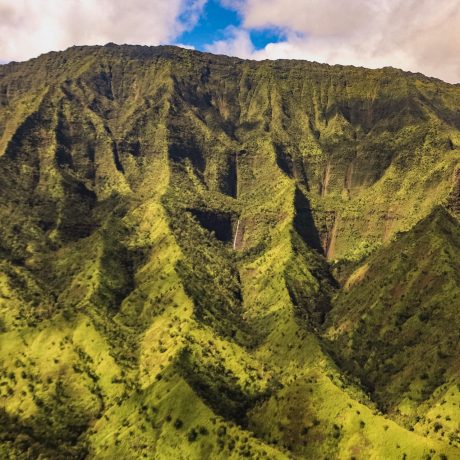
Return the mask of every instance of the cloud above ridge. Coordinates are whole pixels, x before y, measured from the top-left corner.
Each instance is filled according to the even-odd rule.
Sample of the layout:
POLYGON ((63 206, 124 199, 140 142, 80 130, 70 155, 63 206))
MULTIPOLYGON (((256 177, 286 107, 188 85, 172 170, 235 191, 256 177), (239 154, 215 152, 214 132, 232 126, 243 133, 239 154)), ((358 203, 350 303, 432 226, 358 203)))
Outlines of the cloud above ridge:
POLYGON ((261 50, 252 50, 248 54, 248 47, 243 47, 240 56, 258 59, 294 58, 371 67, 393 66, 413 71, 418 71, 452 82, 460 82, 460 2, 456 0, 220 0, 224 6, 237 10, 242 19, 241 28, 230 30, 226 40, 209 44, 207 49, 225 54, 235 54, 244 34, 248 37, 251 30, 276 29, 283 31, 286 38, 277 43, 269 43, 261 50))
POLYGON ((333 64, 349 64, 368 67, 392 66, 437 77, 453 83, 460 83, 460 2, 456 0, 129 0, 0 0, 0 63, 15 60, 25 60, 51 50, 61 50, 73 45, 105 44, 109 42, 154 45, 180 42, 186 47, 203 49, 216 53, 255 59, 304 59, 333 64), (206 18, 205 7, 217 4, 221 4, 219 14, 228 13, 237 19, 228 19, 225 30, 220 29, 226 18, 219 17, 215 24, 208 18, 206 26, 211 28, 208 44, 199 41, 200 18, 206 18), (197 43, 190 34, 181 42, 181 35, 197 27, 197 43), (238 17, 227 10, 236 10, 238 17), (258 33, 258 40, 254 39, 254 33, 258 33))
POLYGON ((198 20, 206 0, 32 0, 0 0, 0 57, 1 61, 24 60, 52 50, 61 50, 73 45, 104 44, 108 42, 155 45, 172 41, 186 30, 192 28, 198 20))

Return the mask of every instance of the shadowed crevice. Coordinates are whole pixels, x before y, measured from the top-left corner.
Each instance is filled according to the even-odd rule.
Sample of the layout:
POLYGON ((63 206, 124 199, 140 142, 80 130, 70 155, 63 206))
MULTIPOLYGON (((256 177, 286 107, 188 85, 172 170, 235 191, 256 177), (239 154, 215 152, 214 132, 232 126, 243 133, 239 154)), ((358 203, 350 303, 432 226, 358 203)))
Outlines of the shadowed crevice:
POLYGON ((213 233, 217 239, 223 242, 229 242, 233 240, 232 223, 232 215, 229 213, 209 211, 209 210, 192 209, 189 210, 198 221, 202 227, 213 233))
POLYGON ((295 213, 294 220, 294 227, 297 232, 308 245, 320 253, 324 255, 324 250, 322 246, 320 237, 314 221, 309 202, 302 192, 297 187, 295 191, 294 202, 295 213))
POLYGON ((275 151, 277 166, 289 177, 293 178, 293 162, 292 158, 288 155, 286 153, 281 145, 276 143, 272 143, 275 151))

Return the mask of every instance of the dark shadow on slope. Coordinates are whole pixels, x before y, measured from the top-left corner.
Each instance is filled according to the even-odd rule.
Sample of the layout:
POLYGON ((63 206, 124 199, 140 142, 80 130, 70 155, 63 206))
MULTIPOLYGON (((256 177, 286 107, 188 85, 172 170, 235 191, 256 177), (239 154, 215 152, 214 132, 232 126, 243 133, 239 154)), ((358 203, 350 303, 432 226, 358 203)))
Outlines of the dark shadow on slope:
POLYGON ((58 166, 62 168, 66 167, 73 168, 73 163, 71 153, 72 146, 70 128, 69 124, 62 113, 59 113, 57 126, 55 132, 56 140, 57 144, 55 156, 58 166))
POLYGON ((391 411, 407 396, 418 403, 425 402, 454 370, 460 346, 458 335, 459 324, 457 311, 460 300, 460 226, 458 221, 443 208, 439 206, 410 230, 401 234, 393 241, 370 256, 361 274, 355 272, 354 278, 350 277, 347 288, 343 289, 334 300, 333 308, 327 318, 327 325, 339 332, 327 345, 338 365, 344 370, 359 378, 383 411, 391 411), (415 383, 419 389, 415 393, 410 386, 415 383))
POLYGON ((323 255, 313 250, 306 243, 298 233, 294 231, 292 234, 292 239, 293 255, 286 267, 284 275, 288 292, 293 305, 296 316, 315 328, 320 326, 325 320, 327 315, 331 308, 331 299, 339 285, 331 274, 330 267, 323 255))
POLYGON ((232 227, 232 216, 230 213, 218 212, 209 210, 193 209, 188 210, 198 221, 202 227, 213 233, 217 239, 223 242, 230 242, 233 236, 232 227))
POLYGON ((309 246, 324 255, 324 251, 322 246, 320 237, 314 221, 309 202, 302 192, 297 187, 295 191, 294 202, 295 213, 294 220, 294 227, 297 232, 307 244, 309 246))
POLYGON ((43 122, 39 110, 38 110, 27 117, 24 120, 17 128, 8 144, 4 155, 13 160, 18 160, 27 153, 29 149, 35 148, 39 146, 41 139, 39 136, 39 129, 43 122))
POLYGON ((288 155, 286 153, 281 145, 277 143, 273 143, 274 151, 275 149, 276 160, 278 167, 289 177, 293 178, 293 162, 292 158, 288 155))
POLYGON ((366 134, 368 133, 378 125, 383 124, 390 131, 397 131, 406 125, 420 122, 426 120, 426 116, 419 102, 414 97, 406 96, 404 97, 391 99, 385 98, 380 98, 375 100, 365 99, 353 99, 344 101, 340 101, 328 108, 324 115, 325 121, 328 122, 338 114, 340 114, 352 125, 356 127, 360 126, 366 134))
POLYGON ((73 177, 63 174, 63 185, 65 189, 64 196, 62 200, 64 204, 59 219, 58 228, 62 241, 74 241, 88 236, 99 226, 93 217, 92 213, 97 203, 97 195, 86 187, 82 182, 76 181, 73 177))
POLYGON ((113 159, 116 169, 120 172, 124 174, 124 168, 121 162, 120 157, 118 146, 118 145, 115 139, 111 130, 108 126, 105 126, 105 131, 107 135, 111 140, 112 147, 112 151, 113 159))
POLYGON ((2 429, 0 440, 3 445, 9 445, 10 454, 15 458, 17 453, 22 458, 84 459, 88 457, 88 450, 81 435, 87 430, 90 424, 90 416, 83 413, 77 413, 71 410, 68 405, 53 401, 55 407, 50 412, 50 406, 40 407, 36 414, 28 419, 24 420, 14 415, 8 414, 4 409, 0 409, 0 425, 2 429))
POLYGON ((117 143, 114 140, 112 143, 112 149, 114 162, 117 170, 122 173, 124 174, 124 168, 120 160, 119 152, 117 143))
POLYGON ((126 245, 126 240, 129 230, 124 224, 122 220, 123 212, 123 208, 115 208, 117 203, 115 199, 110 199, 104 204, 108 206, 113 205, 113 214, 109 219, 104 222, 104 226, 99 231, 99 238, 94 247, 97 248, 96 254, 92 256, 93 261, 97 263, 98 267, 98 271, 95 277, 94 289, 92 294, 91 301, 94 305, 103 308, 110 314, 115 314, 119 312, 122 301, 136 288, 135 275, 138 258, 134 252, 126 245))
POLYGON ((460 110, 455 111, 443 106, 442 100, 437 99, 435 98, 431 100, 421 93, 418 94, 422 103, 432 111, 444 122, 460 131, 460 110))
POLYGON ((308 175, 308 169, 305 161, 305 157, 300 155, 296 155, 293 159, 293 174, 296 180, 300 183, 304 185, 307 191, 310 191, 310 183, 308 175))
POLYGON ((106 98, 112 101, 114 97, 112 89, 112 73, 111 66, 109 66, 108 71, 102 70, 90 79, 90 84, 97 94, 101 95, 106 98))
POLYGON ((243 426, 247 426, 247 414, 249 410, 262 401, 268 398, 273 390, 273 387, 263 390, 249 391, 247 387, 243 387, 239 384, 238 377, 230 371, 222 366, 205 365, 202 361, 197 359, 189 349, 184 348, 176 364, 179 369, 181 374, 187 382, 193 389, 216 413, 227 419, 233 420, 243 426))
POLYGON ((220 191, 228 196, 235 198, 237 198, 238 179, 237 170, 237 152, 231 152, 228 156, 226 160, 225 170, 223 172, 219 181, 219 187, 220 191))
POLYGON ((289 177, 294 179, 305 186, 308 191, 310 191, 310 187, 307 169, 305 162, 305 157, 299 153, 295 147, 290 149, 294 153, 290 154, 286 152, 286 147, 278 143, 273 143, 273 147, 275 151, 275 156, 278 167, 289 177))
POLYGON ((203 173, 205 169, 206 164, 205 159, 202 152, 195 143, 193 139, 174 139, 171 143, 169 149, 169 155, 172 160, 179 163, 183 162, 187 159, 189 159, 198 172, 203 173))

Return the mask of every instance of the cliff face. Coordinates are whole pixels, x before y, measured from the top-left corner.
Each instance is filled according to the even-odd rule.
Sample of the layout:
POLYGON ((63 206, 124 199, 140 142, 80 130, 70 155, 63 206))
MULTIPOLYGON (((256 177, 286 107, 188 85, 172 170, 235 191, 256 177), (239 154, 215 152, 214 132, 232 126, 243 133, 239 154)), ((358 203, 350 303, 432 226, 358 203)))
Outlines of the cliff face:
MULTIPOLYGON (((4 451, 20 455, 113 458, 195 458, 328 456, 366 458, 455 452, 458 369, 454 360, 436 361, 433 376, 442 368, 445 379, 426 386, 416 405, 407 403, 415 373, 398 374, 399 389, 377 384, 379 353, 409 348, 398 356, 398 371, 408 369, 409 360, 418 360, 423 374, 423 343, 436 345, 438 334, 445 324, 456 325, 456 283, 436 286, 426 277, 431 290, 411 309, 400 301, 399 278, 394 275, 398 246, 427 245, 440 252, 445 232, 458 232, 458 221, 439 205, 458 213, 458 165, 460 158, 460 87, 394 69, 372 70, 295 61, 253 62, 168 47, 107 46, 74 48, 26 62, 0 66, 0 349, 3 432, 0 438, 4 451), (407 342, 394 339, 401 327, 368 302, 370 293, 387 298, 385 305, 396 312, 432 309, 433 297, 444 293, 432 327, 417 328, 418 339, 407 342), (453 385, 442 436, 430 424, 447 380, 453 385), (370 326, 351 330, 344 322, 352 317, 370 326), (420 225, 428 225, 427 240, 421 244, 416 232, 420 225), (386 332, 376 347, 371 343, 377 330, 386 332), (446 219, 448 224, 416 224, 446 219)), ((452 265, 460 250, 455 238, 448 237, 449 254, 437 268, 452 265)), ((412 266, 421 265, 423 249, 410 252, 412 266)))
MULTIPOLYGON (((276 171, 292 181, 310 203, 323 249, 333 259, 360 257, 359 244, 377 245, 399 230, 405 230, 430 211, 432 204, 444 200, 452 186, 450 179, 458 154, 460 120, 458 87, 392 69, 372 71, 340 66, 332 67, 300 61, 253 62, 195 53, 169 47, 106 47, 101 48, 75 48, 61 54, 53 53, 26 63, 2 66, 1 101, 1 150, 4 167, 13 167, 8 160, 26 160, 30 170, 19 179, 24 192, 38 192, 62 201, 58 188, 66 195, 80 195, 72 187, 83 187, 88 190, 87 205, 116 193, 137 193, 141 182, 148 175, 148 160, 166 148, 170 165, 189 164, 199 186, 224 197, 237 198, 243 209, 252 205, 246 198, 252 182, 251 170, 258 166, 258 153, 270 158, 276 171)), ((243 247, 257 245, 257 239, 246 233, 243 247)))

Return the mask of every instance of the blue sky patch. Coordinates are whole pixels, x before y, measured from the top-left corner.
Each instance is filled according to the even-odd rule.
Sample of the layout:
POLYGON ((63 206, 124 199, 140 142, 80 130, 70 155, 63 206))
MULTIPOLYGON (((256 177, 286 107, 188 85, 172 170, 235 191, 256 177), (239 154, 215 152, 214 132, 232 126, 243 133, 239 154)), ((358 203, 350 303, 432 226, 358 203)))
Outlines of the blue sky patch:
POLYGON ((193 29, 184 33, 177 38, 176 42, 181 44, 194 46, 198 50, 204 50, 205 46, 217 40, 223 40, 226 36, 226 27, 231 26, 239 27, 240 23, 240 19, 235 11, 227 9, 221 6, 217 0, 209 0, 206 4, 198 22, 193 29))
POLYGON ((256 50, 263 49, 269 43, 277 43, 282 41, 286 38, 285 34, 281 29, 274 29, 251 30, 250 33, 251 40, 256 50))
MULTIPOLYGON (((205 50, 206 45, 209 45, 218 40, 224 40, 228 38, 228 30, 232 28, 241 28, 241 19, 236 11, 223 7, 218 0, 208 0, 197 24, 193 29, 185 32, 176 39, 176 43, 192 46, 198 50, 205 50)), ((263 49, 267 43, 276 43, 281 41, 286 37, 281 29, 271 28, 273 29, 249 30, 251 40, 256 50, 263 49)))

